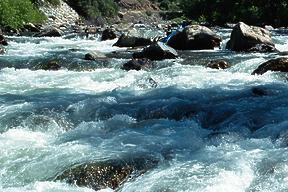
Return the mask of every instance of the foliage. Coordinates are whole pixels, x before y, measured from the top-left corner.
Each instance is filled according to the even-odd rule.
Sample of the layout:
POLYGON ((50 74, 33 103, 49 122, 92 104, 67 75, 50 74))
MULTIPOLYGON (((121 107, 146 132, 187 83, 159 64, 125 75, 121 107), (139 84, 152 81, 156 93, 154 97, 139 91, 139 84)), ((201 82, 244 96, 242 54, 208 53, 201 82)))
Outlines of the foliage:
POLYGON ((94 19, 99 16, 108 17, 110 17, 117 14, 118 10, 118 7, 116 3, 112 0, 67 0, 67 3, 72 7, 82 16, 87 19, 94 19))
POLYGON ((180 5, 181 9, 183 10, 185 15, 195 20, 203 20, 204 17, 208 23, 222 25, 228 22, 234 22, 243 21, 249 24, 259 25, 268 24, 272 24, 276 26, 287 26, 288 22, 288 0, 266 0, 264 4, 263 1, 259 0, 213 0, 215 1, 207 0, 181 0, 180 5))
POLYGON ((30 23, 28 22, 34 23, 38 23, 42 22, 45 18, 45 17, 40 11, 36 9, 30 0, 1 0, 0 3, 0 26, 5 27, 19 28, 23 26, 24 23, 30 23))

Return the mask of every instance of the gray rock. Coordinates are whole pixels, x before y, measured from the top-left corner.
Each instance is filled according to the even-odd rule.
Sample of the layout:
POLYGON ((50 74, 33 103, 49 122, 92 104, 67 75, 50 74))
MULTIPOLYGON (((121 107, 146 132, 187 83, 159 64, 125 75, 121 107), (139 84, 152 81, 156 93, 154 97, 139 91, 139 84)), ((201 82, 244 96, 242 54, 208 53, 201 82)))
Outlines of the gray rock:
POLYGON ((61 67, 58 62, 59 61, 49 61, 45 63, 42 63, 36 66, 35 69, 36 70, 51 70, 56 71, 60 69, 61 67))
POLYGON ((108 187, 113 189, 117 189, 122 183, 129 179, 134 178, 144 173, 151 168, 156 166, 159 160, 151 159, 147 159, 143 157, 141 158, 137 158, 125 160, 111 160, 103 162, 92 162, 75 165, 56 176, 55 180, 59 180, 63 181, 63 180, 70 184, 75 184, 81 187, 88 187, 93 189, 97 191, 98 190, 103 189, 108 187))
POLYGON ((269 60, 270 61, 265 62, 259 66, 258 67, 257 69, 252 72, 252 75, 259 74, 257 75, 261 75, 267 72, 268 71, 275 71, 284 72, 288 72, 288 58, 284 57, 280 57, 282 58, 273 59, 269 60))
POLYGON ((3 36, 5 35, 0 34, 0 45, 7 46, 8 44, 8 43, 5 37, 3 36))
POLYGON ((133 59, 124 64, 121 69, 128 71, 131 70, 137 70, 137 71, 150 68, 152 65, 152 64, 151 60, 144 58, 142 59, 133 59))
POLYGON ((216 60, 214 60, 209 62, 207 65, 208 68, 217 69, 226 69, 232 66, 231 65, 231 64, 224 60, 220 59, 216 60))
POLYGON ((98 51, 94 51, 86 54, 84 59, 87 60, 92 60, 103 59, 107 58, 106 55, 98 51))
POLYGON ((231 34, 230 39, 227 43, 226 48, 235 51, 244 51, 251 52, 249 51, 266 52, 271 52, 276 50, 270 34, 267 30, 262 28, 253 26, 249 26, 242 22, 239 22, 233 29, 232 33, 231 34))
POLYGON ((116 30, 114 30, 110 28, 106 29, 102 32, 101 42, 102 41, 111 40, 117 38, 115 31, 116 30))
POLYGON ((133 58, 147 58, 151 60, 157 60, 170 59, 174 59, 178 57, 178 53, 174 49, 163 43, 159 42, 157 42, 145 48, 140 52, 136 53, 133 54, 133 58))
POLYGON ((124 34, 120 36, 118 40, 113 46, 124 47, 141 47, 145 46, 153 44, 151 43, 153 42, 149 39, 138 37, 128 36, 124 34))
POLYGON ((175 49, 182 50, 196 50, 209 49, 213 49, 216 47, 220 47, 221 38, 218 35, 208 28, 204 26, 196 25, 192 25, 187 27, 183 30, 184 31, 178 32, 168 40, 167 45, 168 45, 175 49))
POLYGON ((61 30, 54 27, 49 27, 44 29, 39 33, 37 35, 36 33, 35 37, 61 37, 63 32, 61 30))

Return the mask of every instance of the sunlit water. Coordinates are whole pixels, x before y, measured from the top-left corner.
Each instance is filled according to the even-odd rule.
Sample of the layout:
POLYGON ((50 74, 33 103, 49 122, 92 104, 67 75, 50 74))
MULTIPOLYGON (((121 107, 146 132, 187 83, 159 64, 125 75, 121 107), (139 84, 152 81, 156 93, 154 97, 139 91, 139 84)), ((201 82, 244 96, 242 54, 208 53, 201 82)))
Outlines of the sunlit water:
MULTIPOLYGON (((118 190, 124 192, 193 191, 210 192, 231 191, 235 192, 254 191, 288 191, 288 153, 287 149, 288 137, 288 91, 286 74, 269 72, 261 76, 251 76, 251 72, 266 60, 279 56, 275 54, 265 54, 255 53, 251 54, 235 53, 220 49, 212 51, 185 51, 179 53, 182 58, 156 62, 155 68, 147 71, 122 71, 121 67, 131 55, 129 52, 105 61, 83 61, 84 55, 90 51, 96 50, 108 54, 117 51, 126 51, 113 46, 114 40, 102 42, 80 38, 49 38, 9 37, 10 42, 6 54, 0 56, 0 168, 0 191, 7 192, 55 192, 62 191, 89 192, 93 189, 79 187, 54 180, 55 176, 71 166, 78 163, 108 159, 120 159, 137 155, 152 156, 159 160, 159 164, 144 174, 123 184, 118 190), (222 58, 230 61, 233 66, 226 70, 207 69, 204 65, 210 60, 222 58), (64 67, 58 71, 33 70, 37 64, 56 59, 64 67), (254 93, 255 88, 262 90, 265 94, 261 96, 254 93), (148 80, 152 78, 157 83, 157 87, 148 80)), ((279 50, 286 51, 288 46, 288 35, 273 33, 273 37, 279 50)), ((223 49, 231 31, 222 29, 217 31, 224 39, 223 49)), ((101 191, 114 191, 111 189, 104 189, 101 191)))

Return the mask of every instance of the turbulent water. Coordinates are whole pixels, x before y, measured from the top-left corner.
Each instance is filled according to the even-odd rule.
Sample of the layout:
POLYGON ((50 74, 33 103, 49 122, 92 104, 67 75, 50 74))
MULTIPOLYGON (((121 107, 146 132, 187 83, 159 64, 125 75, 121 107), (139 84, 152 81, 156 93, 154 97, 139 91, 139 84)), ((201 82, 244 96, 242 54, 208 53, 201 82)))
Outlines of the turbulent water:
MULTIPOLYGON (((269 59, 279 57, 275 54, 263 54, 257 53, 247 54, 230 52, 223 49, 218 49, 211 51, 187 51, 179 52, 181 58, 174 60, 167 60, 156 62, 155 67, 147 71, 122 71, 121 67, 131 55, 129 51, 111 46, 115 41, 100 42, 92 39, 85 39, 72 35, 62 38, 8 37, 10 44, 5 55, 0 56, 1 69, 0 76, 0 191, 7 192, 56 192, 60 191, 88 192, 94 190, 54 180, 56 176, 73 165, 93 161, 101 161, 109 159, 125 159, 136 156, 153 158, 158 161, 157 165, 138 177, 124 182, 117 191, 130 192, 137 191, 142 192, 205 191, 240 191, 288 191, 288 120, 288 97, 287 74, 268 72, 261 76, 250 75, 260 64, 269 59), (222 58, 232 62, 232 67, 225 70, 206 69, 205 64, 210 60, 222 58), (84 54, 92 50, 97 50, 109 55, 111 59, 96 61, 84 61, 84 54), (35 70, 40 63, 56 60, 64 67, 58 71, 35 70)), ((273 32, 273 37, 277 48, 282 51, 288 50, 288 34, 273 32)), ((224 38, 223 48, 231 31, 219 28, 217 33, 224 38)), ((114 191, 111 189, 104 189, 101 191, 114 191)))

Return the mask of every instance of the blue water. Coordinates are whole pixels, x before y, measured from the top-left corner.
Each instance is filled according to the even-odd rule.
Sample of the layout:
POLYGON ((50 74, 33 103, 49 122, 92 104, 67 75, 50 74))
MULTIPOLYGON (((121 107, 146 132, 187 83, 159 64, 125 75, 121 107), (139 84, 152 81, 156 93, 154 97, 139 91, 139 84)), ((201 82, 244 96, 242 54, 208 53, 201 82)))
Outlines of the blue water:
MULTIPOLYGON (((247 54, 230 52, 223 49, 208 51, 185 51, 179 53, 182 58, 157 62, 155 68, 148 71, 124 71, 119 68, 128 60, 126 53, 108 60, 89 62, 83 60, 85 53, 95 50, 108 54, 114 51, 126 51, 112 46, 115 41, 101 42, 79 38, 50 38, 8 37, 10 44, 5 55, 0 56, 1 69, 0 76, 0 190, 5 192, 30 191, 44 192, 59 191, 94 191, 90 189, 52 180, 57 175, 72 165, 84 162, 112 159, 124 159, 135 156, 152 157, 158 160, 158 165, 135 179, 125 182, 117 191, 129 192, 136 191, 154 192, 159 191, 195 191, 208 192, 231 191, 235 192, 254 191, 288 191, 287 119, 288 113, 288 98, 287 75, 271 71, 261 76, 250 75, 257 66, 269 59, 279 57, 275 54, 263 54, 257 53, 247 54), (232 62, 232 67, 225 70, 208 69, 204 66, 209 60, 223 58, 232 62), (64 67, 58 71, 34 70, 35 66, 50 60, 57 60, 64 67), (151 77, 156 82, 157 86, 150 81, 151 77), (264 94, 258 95, 256 90, 260 90, 264 94)), ((288 35, 272 33, 278 49, 284 52, 288 45, 288 35)), ((223 37, 225 43, 231 31, 223 29, 216 32, 223 37)), ((114 191, 111 189, 104 189, 101 191, 114 191)))

